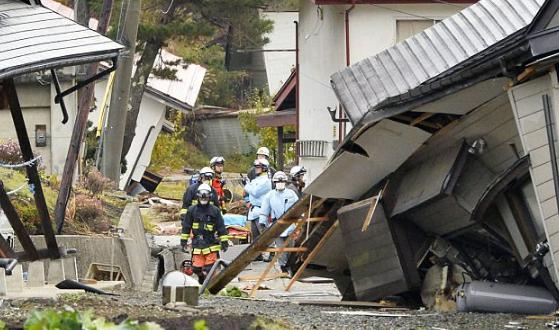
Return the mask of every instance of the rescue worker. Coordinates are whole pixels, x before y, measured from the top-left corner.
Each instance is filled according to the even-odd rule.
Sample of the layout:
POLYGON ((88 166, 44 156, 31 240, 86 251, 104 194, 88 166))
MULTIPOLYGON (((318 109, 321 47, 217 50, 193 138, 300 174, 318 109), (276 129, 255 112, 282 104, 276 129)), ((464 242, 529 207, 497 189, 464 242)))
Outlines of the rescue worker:
POLYGON ((225 196, 223 188, 226 182, 222 177, 224 169, 224 165, 225 161, 223 157, 219 156, 215 156, 210 161, 210 168, 214 171, 215 175, 211 182, 211 186, 216 192, 219 203, 219 207, 224 211, 225 203, 225 196))
POLYGON ((290 175, 291 181, 288 185, 287 188, 288 188, 296 192, 299 198, 302 196, 302 192, 305 186, 304 177, 304 176, 307 172, 305 168, 301 166, 296 165, 298 166, 293 166, 290 171, 290 175))
MULTIPOLYGON (((181 216, 185 214, 190 206, 197 203, 196 196, 199 185, 206 184, 211 185, 214 175, 214 173, 212 169, 208 167, 205 167, 200 170, 199 175, 198 181, 194 184, 188 187, 183 195, 182 203, 182 207, 180 211, 181 216)), ((217 197, 217 193, 212 187, 212 197, 210 201, 213 205, 219 206, 219 201, 217 197)))
POLYGON ((186 250, 191 231, 192 233, 192 266, 193 270, 198 276, 199 283, 202 284, 211 268, 218 258, 219 251, 227 251, 228 247, 228 238, 222 215, 219 208, 209 203, 212 196, 212 190, 210 186, 204 183, 197 188, 196 196, 198 203, 189 207, 187 213, 181 217, 182 228, 181 237, 181 246, 186 250))
MULTIPOLYGON (((268 218, 271 217, 272 223, 281 218, 286 211, 293 205, 296 203, 299 198, 293 190, 285 188, 288 182, 288 176, 283 171, 279 171, 274 174, 273 180, 275 184, 275 189, 267 193, 262 200, 262 205, 260 212, 259 220, 260 224, 264 224, 268 225, 268 218)), ((276 238, 275 244, 277 248, 284 246, 286 240, 290 234, 297 228, 293 224, 289 227, 276 238)), ((284 252, 278 259, 278 263, 282 271, 289 274, 290 272, 287 266, 288 257, 288 253, 284 252)))
MULTIPOLYGON (((259 160, 266 159, 264 160, 270 161, 270 150, 266 147, 260 147, 257 151, 256 155, 256 159, 259 160)), ((252 180, 257 177, 257 175, 255 171, 255 167, 253 165, 247 174, 248 180, 252 180)), ((268 177, 270 180, 275 172, 276 172, 275 169, 269 166, 268 172, 268 177)))
MULTIPOLYGON (((251 232, 253 242, 260 234, 260 230, 258 227, 258 222, 260 214, 261 202, 262 198, 272 189, 271 182, 268 176, 269 162, 265 159, 256 159, 253 164, 255 168, 256 177, 244 186, 244 190, 248 196, 249 202, 250 204, 247 219, 250 223, 251 232)), ((262 260, 262 256, 260 254, 255 260, 262 260)))

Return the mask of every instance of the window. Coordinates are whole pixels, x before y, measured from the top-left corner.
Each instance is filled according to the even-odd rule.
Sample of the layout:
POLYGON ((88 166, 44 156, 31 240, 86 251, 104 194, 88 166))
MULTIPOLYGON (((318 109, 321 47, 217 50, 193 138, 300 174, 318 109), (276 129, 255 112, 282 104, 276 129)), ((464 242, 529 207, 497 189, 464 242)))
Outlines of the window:
POLYGON ((439 20, 397 20, 397 42, 400 42, 428 28, 441 21, 439 20))

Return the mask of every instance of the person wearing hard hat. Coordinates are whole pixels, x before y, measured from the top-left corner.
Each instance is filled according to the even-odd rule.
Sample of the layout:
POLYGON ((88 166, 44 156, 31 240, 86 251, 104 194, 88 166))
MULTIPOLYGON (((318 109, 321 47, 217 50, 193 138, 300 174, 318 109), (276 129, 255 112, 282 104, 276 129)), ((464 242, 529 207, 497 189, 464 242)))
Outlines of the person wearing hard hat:
POLYGON ((307 171, 306 170, 303 166, 300 166, 296 165, 298 166, 293 166, 290 171, 290 177, 291 181, 287 186, 287 188, 292 190, 297 193, 297 194, 300 198, 302 196, 302 192, 305 186, 304 177, 307 171))
MULTIPOLYGON (((296 203, 299 198, 293 190, 285 188, 288 182, 288 176, 283 171, 279 171, 274 174, 273 179, 275 185, 275 189, 267 193, 262 200, 262 206, 260 210, 259 220, 260 224, 268 225, 268 218, 272 218, 272 223, 281 218, 288 209, 296 203)), ((275 242, 276 248, 283 247, 288 237, 295 229, 295 225, 293 224, 289 227, 277 237, 275 242)), ((288 253, 283 252, 278 260, 278 264, 283 272, 290 273, 287 265, 288 253)))
MULTIPOLYGON (((199 177, 198 181, 194 184, 188 187, 183 195, 182 203, 182 207, 180 211, 180 215, 181 219, 186 215, 188 208, 192 205, 197 203, 196 196, 198 187, 202 184, 207 184, 211 186, 212 181, 214 176, 214 171, 208 167, 203 167, 199 172, 199 177)), ((219 202, 217 192, 212 187, 212 197, 210 201, 213 205, 219 206, 219 202)))
POLYGON ((217 197, 219 201, 219 207, 223 209, 225 205, 224 199, 225 195, 223 188, 226 182, 222 177, 224 169, 225 162, 224 157, 220 156, 215 156, 210 161, 210 168, 214 171, 215 175, 211 182, 211 187, 216 191, 217 197))
POLYGON ((202 284, 214 264, 217 260, 219 251, 227 251, 229 245, 227 232, 220 209, 216 206, 210 203, 213 192, 212 188, 208 184, 204 183, 198 186, 196 192, 197 203, 189 207, 182 222, 181 241, 181 245, 186 251, 191 232, 192 234, 192 266, 193 270, 198 276, 199 283, 202 284))
MULTIPOLYGON (((266 147, 261 147, 257 150, 256 157, 257 160, 261 160, 263 159, 268 161, 269 164, 270 158, 270 150, 266 147)), ((254 166, 253 165, 247 174, 248 180, 252 180, 257 177, 256 170, 254 166)), ((273 167, 269 166, 268 167, 268 178, 271 179, 273 175, 276 171, 273 167)))
MULTIPOLYGON (((247 195, 250 204, 247 219, 250 223, 252 238, 254 240, 261 234, 258 226, 258 220, 260 215, 260 211, 262 199, 272 188, 271 182, 268 176, 269 162, 265 159, 256 159, 253 164, 255 168, 256 177, 244 186, 244 190, 247 195)), ((261 259, 260 255, 257 259, 261 259)))

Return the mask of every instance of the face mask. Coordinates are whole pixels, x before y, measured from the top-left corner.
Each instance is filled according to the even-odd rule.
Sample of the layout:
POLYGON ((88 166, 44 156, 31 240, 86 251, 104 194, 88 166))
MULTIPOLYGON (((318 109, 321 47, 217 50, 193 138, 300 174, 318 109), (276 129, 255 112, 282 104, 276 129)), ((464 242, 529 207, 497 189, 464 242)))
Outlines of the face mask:
POLYGON ((209 201, 207 200, 200 200, 200 204, 203 205, 207 205, 209 201))
POLYGON ((276 189, 281 191, 285 189, 286 185, 286 183, 284 182, 277 182, 276 185, 276 189))

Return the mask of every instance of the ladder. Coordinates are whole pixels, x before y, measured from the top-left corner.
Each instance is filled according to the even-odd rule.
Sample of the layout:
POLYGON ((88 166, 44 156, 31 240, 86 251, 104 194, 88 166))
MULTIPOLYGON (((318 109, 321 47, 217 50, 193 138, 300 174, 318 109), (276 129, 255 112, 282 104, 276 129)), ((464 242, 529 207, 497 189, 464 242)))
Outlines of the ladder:
MULTIPOLYGON (((342 204, 340 200, 320 199, 313 202, 313 196, 306 195, 295 204, 279 219, 268 228, 259 236, 238 256, 225 268, 211 279, 208 289, 210 293, 216 294, 221 290, 253 261, 257 256, 263 252, 276 252, 274 259, 261 275, 255 287, 256 289, 261 281, 271 269, 281 252, 292 252, 298 255, 311 251, 312 253, 325 232, 336 222, 336 214, 337 210, 342 204), (295 242, 295 247, 285 247, 289 243, 288 239, 283 247, 270 248, 269 245, 287 229, 291 224, 295 224, 300 227, 306 225, 306 235, 301 235, 295 242)), ((295 239, 295 237, 289 237, 289 239, 295 239)))

